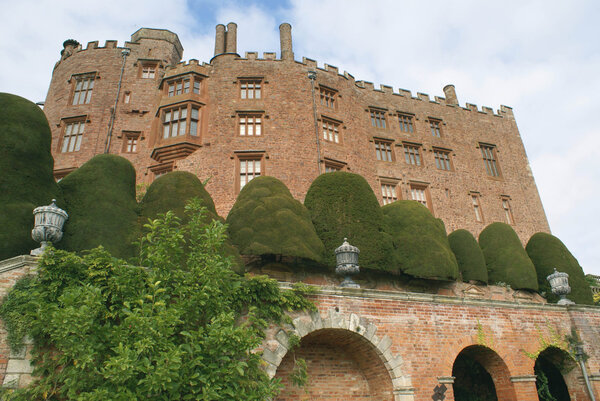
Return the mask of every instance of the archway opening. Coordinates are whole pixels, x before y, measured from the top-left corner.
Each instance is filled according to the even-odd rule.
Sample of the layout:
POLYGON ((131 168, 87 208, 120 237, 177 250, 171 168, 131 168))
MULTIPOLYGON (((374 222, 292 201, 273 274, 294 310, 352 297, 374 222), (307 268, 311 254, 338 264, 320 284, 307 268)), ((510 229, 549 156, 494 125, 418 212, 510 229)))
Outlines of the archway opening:
POLYGON ((476 345, 472 345, 462 350, 456 358, 453 365, 452 374, 455 378, 453 388, 455 401, 511 401, 516 400, 516 394, 513 386, 510 380, 510 374, 506 365, 496 352, 484 346, 476 345))
POLYGON ((566 381, 564 375, 568 375, 575 367, 576 363, 567 352, 555 347, 549 347, 540 353, 535 361, 534 372, 536 376, 536 384, 538 395, 540 401, 570 401, 570 397, 566 381))
POLYGON ((393 395, 391 377, 380 357, 375 351, 375 347, 363 337, 353 332, 342 329, 321 329, 313 332, 302 338, 300 345, 296 350, 288 352, 280 364, 275 377, 281 379, 283 388, 276 401, 297 401, 301 400, 322 401, 345 401, 351 399, 355 401, 393 401, 393 395), (289 376, 294 367, 295 360, 302 358, 306 361, 308 377, 308 384, 304 387, 295 386, 291 381, 289 376))

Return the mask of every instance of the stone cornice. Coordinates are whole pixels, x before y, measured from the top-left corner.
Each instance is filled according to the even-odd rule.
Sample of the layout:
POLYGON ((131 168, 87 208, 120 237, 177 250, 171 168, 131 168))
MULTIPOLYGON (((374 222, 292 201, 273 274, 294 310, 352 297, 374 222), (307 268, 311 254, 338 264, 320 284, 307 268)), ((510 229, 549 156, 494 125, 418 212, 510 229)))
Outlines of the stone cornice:
POLYGON ((38 257, 27 255, 21 255, 12 258, 0 261, 0 273, 7 272, 16 269, 27 266, 37 266, 38 257))

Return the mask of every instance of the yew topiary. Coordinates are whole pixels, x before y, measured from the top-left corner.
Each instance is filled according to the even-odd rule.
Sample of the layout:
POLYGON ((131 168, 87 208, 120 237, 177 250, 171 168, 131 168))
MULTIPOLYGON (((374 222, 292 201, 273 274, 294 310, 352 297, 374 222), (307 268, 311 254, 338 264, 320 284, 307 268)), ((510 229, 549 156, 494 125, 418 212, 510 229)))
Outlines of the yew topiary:
POLYGON ((417 202, 410 200, 401 200, 381 207, 386 219, 386 226, 393 239, 394 245, 394 266, 399 271, 414 277, 430 279, 455 280, 458 276, 458 266, 455 257, 450 248, 443 222, 435 218, 426 207, 417 202))
POLYGON ((58 190, 53 175, 53 159, 51 155, 51 132, 46 118, 42 110, 32 102, 16 95, 0 93, 0 172, 0 228, 0 260, 23 254, 28 254, 30 250, 39 247, 38 243, 34 242, 31 237, 34 220, 32 212, 35 207, 49 205, 53 198, 57 198, 58 190))
POLYGON ((487 283, 488 281, 488 275, 484 256, 480 247, 473 235, 468 230, 460 229, 451 233, 448 237, 450 247, 456 258, 461 276, 463 281, 467 282, 472 280, 487 283))
POLYGON ((496 222, 487 226, 479 235, 479 244, 484 255, 488 272, 488 280, 489 284, 502 283, 509 285, 514 289, 520 289, 538 291, 538 286, 535 268, 532 262, 529 258, 517 235, 511 226, 505 223, 496 222))
POLYGON ((546 298, 552 302, 558 301, 558 297, 552 294, 549 283, 546 277, 554 272, 554 268, 555 270, 569 274, 569 284, 571 288, 571 293, 566 297, 576 303, 581 304, 593 304, 593 295, 582 268, 579 264, 577 260, 566 247, 561 240, 551 234, 539 232, 532 236, 526 246, 526 250, 535 267, 537 274, 537 278, 540 292, 545 292, 546 298))
POLYGON ((133 244, 137 239, 139 231, 138 224, 137 204, 135 196, 135 169, 127 159, 115 155, 103 154, 94 157, 60 181, 59 186, 62 191, 66 210, 69 215, 69 219, 65 225, 63 240, 56 245, 70 251, 80 251, 94 248, 100 245, 115 256, 123 258, 133 256, 135 248, 133 244))
POLYGON ((390 235, 384 231, 384 217, 376 197, 366 180, 359 175, 346 172, 334 172, 320 175, 311 185, 305 197, 305 205, 309 211, 317 234, 325 246, 325 262, 331 266, 335 266, 335 259, 334 250, 343 243, 344 238, 348 238, 349 242, 360 249, 360 266, 367 269, 391 271, 391 255, 393 247, 390 235))
POLYGON ((281 255, 309 259, 321 263, 324 251, 324 246, 316 233, 308 211, 305 206, 293 198, 288 188, 280 181, 273 177, 262 176, 254 179, 244 186, 240 193, 227 218, 228 232, 232 242, 237 246, 242 254, 255 255, 281 255))

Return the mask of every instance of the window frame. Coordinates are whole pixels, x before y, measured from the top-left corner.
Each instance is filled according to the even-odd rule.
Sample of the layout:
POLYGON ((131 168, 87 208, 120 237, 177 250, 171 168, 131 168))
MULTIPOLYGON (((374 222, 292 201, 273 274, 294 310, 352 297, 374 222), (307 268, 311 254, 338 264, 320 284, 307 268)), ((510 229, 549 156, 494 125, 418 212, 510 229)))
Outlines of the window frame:
POLYGON ((192 137, 199 138, 201 135, 201 127, 202 121, 203 105, 195 102, 184 102, 166 106, 160 109, 160 141, 166 141, 173 138, 184 137, 192 137), (185 132, 172 135, 172 127, 176 124, 172 123, 175 121, 172 116, 172 114, 176 110, 178 111, 177 124, 177 130, 180 131, 181 127, 180 122, 185 120, 185 132), (165 127, 169 124, 169 135, 165 137, 165 127), (185 109, 186 110, 184 119, 181 116, 181 110, 185 109), (192 126, 196 126, 195 134, 192 134, 192 126), (194 110, 197 110, 196 118, 194 118, 194 110), (169 120, 166 122, 167 114, 169 112, 169 120))
POLYGON ((483 210, 481 202, 481 196, 479 192, 475 192, 471 191, 469 195, 475 216, 475 218, 476 222, 480 223, 484 223, 485 221, 483 210))
POLYGON ((388 129, 387 119, 386 115, 388 110, 384 109, 375 107, 369 107, 369 113, 372 127, 377 129, 384 130, 388 129))
POLYGON ((443 122, 441 119, 429 117, 428 119, 430 130, 432 137, 439 138, 441 138, 443 132, 442 128, 443 122))
POLYGON ((264 132, 264 121, 265 119, 264 112, 260 111, 241 111, 237 113, 237 136, 244 137, 258 137, 263 136, 264 132), (252 134, 249 134, 250 130, 247 128, 252 127, 252 134), (252 118, 252 121, 247 121, 252 118), (257 119, 261 121, 256 122, 257 119), (242 133, 242 127, 243 129, 244 133, 242 133))
POLYGON ((496 145, 487 143, 479 143, 478 145, 484 165, 485 170, 488 177, 495 179, 502 179, 502 173, 499 162, 497 154, 498 154, 496 145))
POLYGON ((401 195, 401 191, 399 185, 400 180, 396 179, 390 179, 380 178, 380 187, 382 199, 382 205, 386 205, 402 199, 401 195), (391 194, 388 192, 391 191, 391 194))
POLYGON ((322 140, 329 143, 340 144, 342 143, 342 136, 341 134, 342 122, 325 116, 321 116, 320 120, 321 126, 322 140))
POLYGON ((58 144, 57 153, 63 154, 79 152, 83 143, 83 137, 85 133, 85 127, 88 122, 87 116, 80 116, 61 120, 61 125, 64 124, 61 130, 60 140, 58 144), (79 132, 73 135, 72 130, 76 124, 79 132))
POLYGON ((399 127, 400 127, 400 131, 403 132, 411 134, 415 132, 415 125, 414 123, 415 117, 413 114, 401 112, 397 112, 399 127), (403 120, 406 119, 408 120, 408 122, 403 120))
POLYGON ((405 163, 408 165, 418 167, 423 167, 424 163, 422 149, 422 145, 420 144, 407 142, 403 142, 402 144, 405 163), (409 151, 409 149, 416 150, 416 154, 414 154, 409 151), (412 162, 414 158, 414 163, 412 162))
POLYGON ((200 95, 202 91, 202 87, 203 77, 200 75, 192 73, 187 73, 165 78, 164 92, 167 98, 177 97, 177 96, 193 94, 200 95))
POLYGON ((145 79, 149 79, 154 80, 157 78, 158 74, 157 75, 158 69, 158 63, 156 62, 143 62, 145 63, 141 63, 140 70, 140 78, 145 79))
POLYGON ((139 143, 141 139, 141 131, 128 131, 123 133, 123 146, 122 153, 134 154, 139 152, 139 143))
POLYGON ((442 148, 433 147, 432 152, 433 150, 435 164, 437 169, 443 171, 454 171, 454 168, 451 155, 452 151, 453 150, 442 148), (442 155, 446 156, 445 160, 437 155, 442 155), (443 168, 444 164, 444 161, 447 168, 443 168))
POLYGON ((501 205, 503 210, 506 223, 510 225, 514 225, 515 223, 514 215, 510 201, 511 201, 511 197, 507 195, 502 195, 501 197, 500 195, 501 205))
POLYGON ((373 138, 375 148, 376 158, 378 161, 389 162, 394 162, 395 158, 393 140, 386 139, 382 138, 373 138))
POLYGON ((236 159, 235 178, 235 183, 236 193, 239 193, 243 188, 246 185, 254 178, 266 175, 265 168, 265 159, 266 159, 264 151, 259 151, 257 152, 254 151, 250 152, 235 152, 236 159), (255 172, 255 164, 253 164, 252 178, 248 179, 247 180, 248 174, 247 164, 249 161, 258 162, 259 169, 258 174, 254 174, 255 172), (246 177, 244 184, 242 186, 242 165, 247 166, 243 169, 247 171, 245 171, 244 177, 246 177))
POLYGON ((70 99, 70 106, 78 106, 90 104, 97 77, 96 71, 91 73, 85 73, 72 75, 71 79, 73 81, 70 99), (85 88, 78 88, 79 82, 82 82, 82 87, 84 82, 88 83, 85 88), (82 93, 84 94, 82 98, 82 93))
POLYGON ((327 108, 335 110, 337 107, 338 91, 334 89, 321 85, 319 85, 319 93, 320 105, 327 108))
POLYGON ((337 171, 345 171, 347 168, 347 163, 342 161, 337 160, 325 157, 322 161, 324 169, 324 173, 336 172, 337 171), (330 170, 332 171, 327 171, 330 170))
POLYGON ((412 181, 408 183, 409 187, 410 200, 416 201, 422 204, 428 208, 433 216, 433 209, 429 183, 420 182, 412 181), (424 197, 424 200, 419 199, 415 199, 415 191, 421 191, 424 197))
POLYGON ((264 81, 263 77, 244 77, 242 78, 238 78, 238 89, 239 99, 244 100, 259 100, 264 99, 264 81), (250 84, 254 85, 251 87, 247 86, 250 84), (258 89, 256 86, 258 83, 258 89), (250 93, 253 96, 249 96, 250 93))

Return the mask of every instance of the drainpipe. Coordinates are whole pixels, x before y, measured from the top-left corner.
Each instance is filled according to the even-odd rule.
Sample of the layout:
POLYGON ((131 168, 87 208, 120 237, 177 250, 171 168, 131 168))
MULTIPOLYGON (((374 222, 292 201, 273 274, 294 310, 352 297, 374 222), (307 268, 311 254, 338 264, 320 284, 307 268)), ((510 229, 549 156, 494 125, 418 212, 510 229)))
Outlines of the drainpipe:
POLYGON ((120 94, 126 59, 130 53, 130 49, 123 49, 121 53, 123 57, 123 59, 121 71, 118 84, 117 92, 113 109, 111 115, 107 137, 104 153, 108 155, 109 151, 111 142, 112 132, 114 124, 116 112, 117 107, 120 94))
POLYGON ((585 365, 584 358, 583 359, 584 353, 583 344, 579 343, 581 344, 577 344, 576 349, 576 356, 582 370, 585 381, 591 400, 592 401, 596 401, 595 398, 592 387, 591 386, 585 365))
POLYGON ((311 82, 311 86, 312 100, 313 110, 314 126, 316 138, 317 151, 318 155, 317 161, 318 165, 318 174, 321 175, 321 161, 320 142, 318 126, 317 117, 316 105, 315 96, 315 88, 316 72, 311 70, 312 71, 308 71, 308 77, 311 82))

